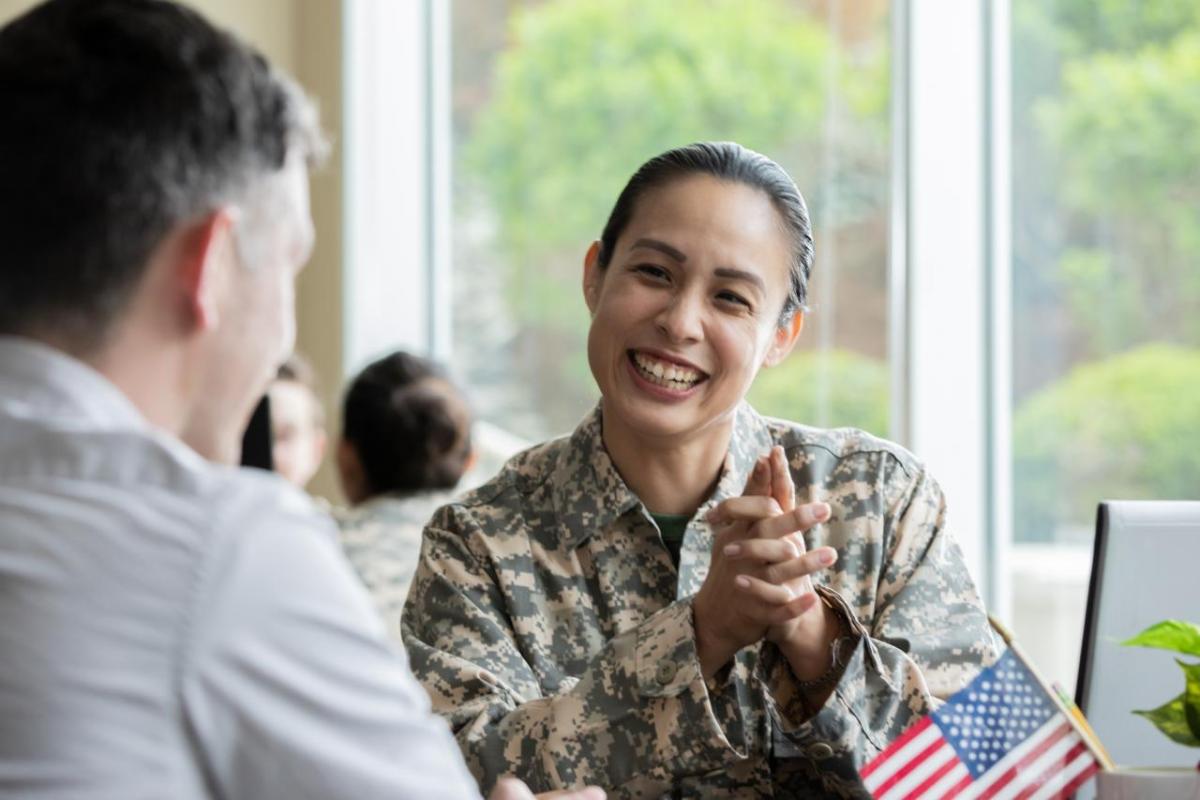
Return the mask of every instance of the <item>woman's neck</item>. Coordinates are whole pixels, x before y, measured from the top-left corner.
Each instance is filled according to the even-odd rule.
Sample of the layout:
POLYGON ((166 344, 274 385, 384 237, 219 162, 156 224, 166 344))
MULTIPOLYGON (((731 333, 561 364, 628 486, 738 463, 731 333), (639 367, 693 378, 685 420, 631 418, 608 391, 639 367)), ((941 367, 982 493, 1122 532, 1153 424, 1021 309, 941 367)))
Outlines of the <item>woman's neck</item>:
POLYGON ((720 477, 732 433, 732 420, 686 438, 667 438, 659 440, 637 434, 615 421, 602 417, 602 436, 605 447, 617 470, 627 485, 651 513, 691 515, 710 496, 720 477))

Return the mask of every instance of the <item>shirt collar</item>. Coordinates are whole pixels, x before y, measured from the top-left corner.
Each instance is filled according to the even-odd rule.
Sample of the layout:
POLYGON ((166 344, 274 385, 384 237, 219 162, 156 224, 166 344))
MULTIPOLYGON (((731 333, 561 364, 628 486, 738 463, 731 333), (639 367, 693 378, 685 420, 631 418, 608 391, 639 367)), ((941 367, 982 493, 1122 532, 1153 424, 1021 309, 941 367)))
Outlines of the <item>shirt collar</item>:
MULTIPOLYGON (((567 446, 560 451, 554 475, 554 503, 565 532, 566 544, 573 549, 626 513, 643 505, 620 476, 603 444, 601 407, 598 403, 571 435, 567 446)), ((766 421, 744 402, 736 410, 730 445, 716 489, 710 497, 696 512, 700 516, 725 499, 742 493, 756 459, 769 451, 773 441, 766 421)))
POLYGON ((69 419, 102 428, 144 427, 147 423, 138 409, 113 383, 89 366, 57 349, 25 337, 0 336, 0 409, 6 415, 39 419, 69 419))

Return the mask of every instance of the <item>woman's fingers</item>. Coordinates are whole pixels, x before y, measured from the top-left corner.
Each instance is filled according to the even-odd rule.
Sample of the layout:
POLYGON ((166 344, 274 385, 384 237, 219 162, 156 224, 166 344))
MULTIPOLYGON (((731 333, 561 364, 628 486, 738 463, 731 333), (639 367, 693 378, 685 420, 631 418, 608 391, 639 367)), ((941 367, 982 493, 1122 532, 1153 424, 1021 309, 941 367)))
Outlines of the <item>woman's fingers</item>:
POLYGON ((769 456, 771 479, 771 494, 779 504, 783 511, 792 511, 795 507, 795 488, 787 462, 785 451, 782 447, 778 445, 772 448, 769 456))
POLYGON ((792 543, 786 539, 765 540, 761 539, 751 539, 728 544, 723 549, 723 554, 732 561, 738 561, 753 565, 752 571, 769 582, 780 583, 793 580, 829 567, 837 561, 837 551, 831 547, 821 547, 809 552, 798 551, 792 543))
POLYGON ((768 496, 771 491, 771 471, 768 458, 764 456, 757 459, 743 492, 743 496, 759 495, 768 496))
POLYGON ((797 598, 797 594, 789 586, 774 583, 749 575, 744 574, 738 576, 735 581, 735 585, 746 594, 766 604, 773 606, 783 605, 797 598))
POLYGON ((779 516, 783 511, 775 499, 769 496, 762 495, 744 496, 730 498, 722 502, 708 513, 707 520, 712 524, 727 524, 733 522, 755 522, 767 518, 779 516))
POLYGON ((830 547, 821 547, 800 557, 784 562, 771 564, 764 568, 762 575, 765 580, 774 583, 785 583, 814 573, 832 566, 837 560, 837 551, 830 547))
POLYGON ((803 613, 811 608, 817 599, 816 594, 810 591, 799 593, 784 585, 775 584, 750 575, 741 575, 736 579, 735 584, 739 591, 763 605, 762 613, 769 618, 762 620, 771 624, 776 624, 803 613))
POLYGON ((781 538, 793 533, 804 532, 829 519, 831 511, 827 503, 817 502, 797 506, 792 511, 768 517, 764 515, 751 529, 751 537, 756 538, 781 538))
POLYGON ((737 560, 772 563, 789 561, 798 558, 804 551, 797 548, 794 542, 789 539, 763 539, 759 538, 735 542, 727 545, 723 548, 723 552, 726 557, 737 560))

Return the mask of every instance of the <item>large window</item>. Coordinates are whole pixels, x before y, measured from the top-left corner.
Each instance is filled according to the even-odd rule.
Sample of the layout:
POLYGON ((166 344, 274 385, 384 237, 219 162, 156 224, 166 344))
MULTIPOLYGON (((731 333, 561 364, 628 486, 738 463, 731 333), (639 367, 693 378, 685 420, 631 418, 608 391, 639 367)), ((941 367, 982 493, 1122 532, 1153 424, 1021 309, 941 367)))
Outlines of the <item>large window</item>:
POLYGON ((1086 595, 1096 503, 1104 499, 1194 499, 1200 482, 1200 129, 1200 4, 1161 0, 1012 0, 1012 430, 1014 546, 1011 557, 1015 623, 1036 658, 1067 687, 1073 684, 1086 595))
POLYGON ((588 318, 579 290, 582 260, 624 182, 641 161, 668 147, 699 139, 734 139, 768 154, 790 170, 811 203, 817 246, 810 313, 800 348, 784 366, 762 372, 750 398, 764 412, 818 425, 854 425, 897 439, 927 461, 949 498, 949 521, 994 611, 1009 622, 1045 671, 1068 688, 1075 680, 1096 504, 1106 498, 1194 498, 1200 485, 1200 27, 1200 5, 1169 0, 966 0, 950 3, 874 0, 465 0, 406 4, 352 0, 350 137, 348 363, 397 343, 449 358, 472 392, 492 455, 569 430, 597 399, 583 348, 588 318))
POLYGON ((569 431, 598 398, 584 355, 588 315, 579 289, 584 252, 600 232, 620 188, 640 163, 664 149, 698 140, 735 140, 775 158, 790 171, 809 201, 818 242, 808 323, 798 350, 785 364, 762 373, 750 397, 760 411, 818 425, 857 425, 884 436, 888 434, 889 29, 887 0, 704 0, 657 2, 638 0, 474 0, 452 4, 451 30, 453 358, 485 420, 530 441, 569 431))

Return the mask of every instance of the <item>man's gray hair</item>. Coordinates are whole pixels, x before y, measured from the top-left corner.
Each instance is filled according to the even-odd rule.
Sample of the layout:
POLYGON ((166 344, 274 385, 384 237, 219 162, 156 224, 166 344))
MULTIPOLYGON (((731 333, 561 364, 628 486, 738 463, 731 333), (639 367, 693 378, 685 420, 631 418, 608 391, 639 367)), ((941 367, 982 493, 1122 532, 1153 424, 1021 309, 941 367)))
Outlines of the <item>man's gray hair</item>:
POLYGON ((256 183, 285 169, 290 157, 319 162, 326 150, 314 106, 292 80, 271 66, 259 53, 185 7, 163 0, 50 0, 0 29, 0 93, 7 105, 0 126, 0 237, 6 252, 0 263, 0 333, 49 332, 76 342, 100 342, 140 282, 152 252, 174 226, 244 198, 256 183))

